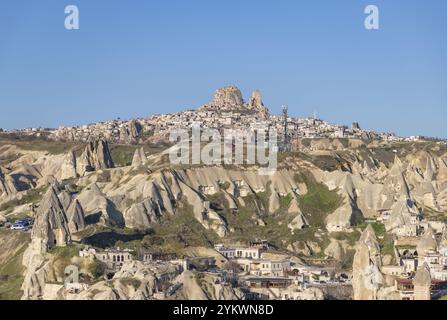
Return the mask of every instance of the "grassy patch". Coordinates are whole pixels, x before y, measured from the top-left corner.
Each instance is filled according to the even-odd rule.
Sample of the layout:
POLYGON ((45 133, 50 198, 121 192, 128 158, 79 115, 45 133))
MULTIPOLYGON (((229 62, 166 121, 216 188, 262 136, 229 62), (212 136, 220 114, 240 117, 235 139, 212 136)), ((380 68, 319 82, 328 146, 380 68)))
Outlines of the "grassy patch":
POLYGON ((133 278, 124 278, 120 280, 122 284, 126 286, 130 286, 137 290, 141 285, 142 284, 140 280, 133 278))
POLYGON ((181 257, 185 248, 188 246, 193 246, 212 247, 219 239, 216 233, 213 231, 205 229, 196 219, 194 216, 192 207, 183 202, 178 209, 176 215, 171 217, 165 217, 161 220, 160 224, 154 227, 152 237, 158 238, 162 250, 166 252, 172 252, 181 257))
POLYGON ((48 140, 40 138, 26 137, 19 137, 15 139, 10 138, 0 138, 0 145, 6 144, 10 144, 14 145, 23 150, 28 151, 40 151, 47 152, 52 155, 56 155, 65 153, 73 149, 82 149, 83 145, 79 143, 73 142, 64 142, 48 140))
POLYGON ((319 228, 325 228, 327 216, 338 208, 342 204, 342 200, 336 191, 331 191, 324 185, 316 182, 312 175, 304 173, 296 177, 297 182, 304 182, 308 189, 308 193, 299 197, 299 204, 302 211, 308 219, 311 226, 319 228))
POLYGON ((32 189, 27 191, 26 193, 20 200, 18 199, 11 200, 5 203, 0 206, 0 211, 8 211, 12 212, 15 207, 30 203, 32 204, 36 204, 40 202, 48 187, 40 187, 42 188, 32 189))
POLYGON ((346 240, 348 243, 348 244, 352 246, 356 244, 356 243, 360 238, 361 235, 359 231, 355 230, 354 232, 335 232, 330 234, 329 237, 340 241, 346 240))
POLYGON ((54 263, 53 263, 55 271, 58 277, 63 278, 64 276, 64 272, 66 267, 72 264, 71 261, 72 258, 78 255, 79 250, 77 246, 72 244, 71 244, 64 247, 54 247, 49 250, 49 254, 50 253, 54 255, 54 263))
POLYGON ((22 265, 23 254, 26 249, 27 245, 30 240, 29 233, 17 232, 0 228, 0 244, 1 242, 4 250, 11 250, 7 246, 12 242, 7 240, 13 239, 12 244, 19 249, 15 253, 0 265, 0 300, 19 300, 23 294, 21 287, 24 279, 23 275, 24 269, 22 265), (1 239, 5 239, 5 242, 1 239))
POLYGON ((124 166, 128 166, 132 164, 133 156, 138 146, 130 145, 116 145, 116 144, 110 146, 110 152, 115 165, 119 167, 124 166))

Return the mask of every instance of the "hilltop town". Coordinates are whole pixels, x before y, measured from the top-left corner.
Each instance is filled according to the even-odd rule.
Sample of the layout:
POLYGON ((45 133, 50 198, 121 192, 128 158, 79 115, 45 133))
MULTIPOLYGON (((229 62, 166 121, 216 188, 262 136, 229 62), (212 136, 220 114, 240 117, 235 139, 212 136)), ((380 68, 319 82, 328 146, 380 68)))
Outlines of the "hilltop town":
MULTIPOLYGON (((85 142, 93 138, 99 139, 103 138, 111 142, 128 144, 149 143, 155 144, 160 143, 169 143, 169 134, 172 128, 189 128, 195 125, 199 125, 203 128, 213 128, 220 129, 229 128, 237 130, 258 130, 262 128, 273 128, 280 134, 284 135, 284 115, 272 115, 262 101, 261 93, 257 90, 252 93, 247 102, 243 99, 241 91, 234 85, 216 90, 213 100, 199 108, 171 114, 165 114, 153 115, 146 118, 132 119, 127 121, 119 119, 71 127, 61 127, 57 129, 39 128, 33 128, 3 131, 12 134, 18 134, 37 137, 43 136, 56 141, 72 141, 85 142)), ((400 137, 392 133, 381 133, 370 130, 363 130, 356 121, 351 126, 331 124, 316 117, 300 118, 287 117, 287 134, 292 142, 304 138, 314 139, 319 138, 346 138, 391 141, 414 141, 432 139, 420 136, 400 137)))
POLYGON ((172 300, 176 299, 275 300, 420 300, 443 299, 447 296, 447 148, 446 142, 422 137, 399 137, 393 134, 363 130, 357 122, 350 127, 329 124, 317 118, 290 118, 285 107, 283 115, 272 115, 264 104, 259 91, 254 91, 246 102, 238 88, 231 86, 216 90, 213 100, 194 110, 129 120, 116 120, 75 127, 3 131, 0 135, 0 240, 5 250, 0 255, 0 299, 63 299, 102 300, 107 299, 172 300), (243 130, 276 130, 281 138, 277 172, 269 176, 259 175, 256 166, 236 165, 172 165, 167 158, 172 146, 168 136, 172 129, 194 127, 243 130))

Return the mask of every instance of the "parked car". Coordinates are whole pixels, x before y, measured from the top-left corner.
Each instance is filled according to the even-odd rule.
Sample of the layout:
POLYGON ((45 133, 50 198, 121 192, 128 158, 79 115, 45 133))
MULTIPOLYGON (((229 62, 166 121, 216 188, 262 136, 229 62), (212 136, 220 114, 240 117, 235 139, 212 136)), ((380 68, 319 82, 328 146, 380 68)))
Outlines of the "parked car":
POLYGON ((25 219, 21 219, 23 220, 18 220, 14 223, 17 225, 29 226, 30 224, 29 220, 25 219))
POLYGON ((26 226, 22 224, 14 224, 9 228, 12 230, 26 230, 27 226, 26 226))

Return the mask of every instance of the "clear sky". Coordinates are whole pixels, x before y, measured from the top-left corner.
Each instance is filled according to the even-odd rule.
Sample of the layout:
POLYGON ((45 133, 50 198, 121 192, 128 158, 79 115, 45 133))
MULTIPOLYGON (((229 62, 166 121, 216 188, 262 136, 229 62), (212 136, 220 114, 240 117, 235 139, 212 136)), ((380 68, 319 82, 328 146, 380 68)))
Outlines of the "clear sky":
POLYGON ((230 84, 240 86, 245 98, 256 88, 260 89, 265 103, 274 113, 279 113, 281 104, 288 104, 292 116, 311 116, 315 109, 318 116, 333 123, 349 125, 357 120, 362 127, 406 135, 420 134, 447 137, 447 1, 443 0, 242 0, 126 0, 1 0, 0 8, 0 127, 7 128, 84 124, 107 119, 140 117, 198 107, 210 100, 215 89, 230 84), (364 8, 370 3, 380 8, 380 31, 367 31, 364 27, 364 8), (80 11, 80 31, 67 31, 64 27, 65 5, 76 4, 80 11))

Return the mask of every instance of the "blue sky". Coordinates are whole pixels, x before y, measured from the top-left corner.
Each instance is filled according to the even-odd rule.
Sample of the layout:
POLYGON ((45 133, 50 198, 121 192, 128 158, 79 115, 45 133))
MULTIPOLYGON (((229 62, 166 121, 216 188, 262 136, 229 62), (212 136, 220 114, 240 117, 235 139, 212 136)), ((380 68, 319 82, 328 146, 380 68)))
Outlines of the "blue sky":
POLYGON ((318 116, 331 122, 345 125, 357 120, 362 127, 406 135, 420 134, 447 137, 447 0, 332 0, 280 0, 276 1, 252 0, 162 0, 154 1, 96 0, 3 0, 0 5, 0 127, 7 128, 39 126, 53 127, 87 123, 119 117, 128 118, 195 108, 210 100, 215 89, 230 84, 238 85, 246 97, 256 88, 260 89, 265 103, 274 113, 279 113, 281 104, 288 104, 292 116, 311 116, 315 109, 318 116), (366 31, 363 25, 365 6, 373 3, 380 8, 380 31, 366 31), (64 7, 70 4, 78 5, 80 12, 80 31, 67 31, 64 27, 64 7))

